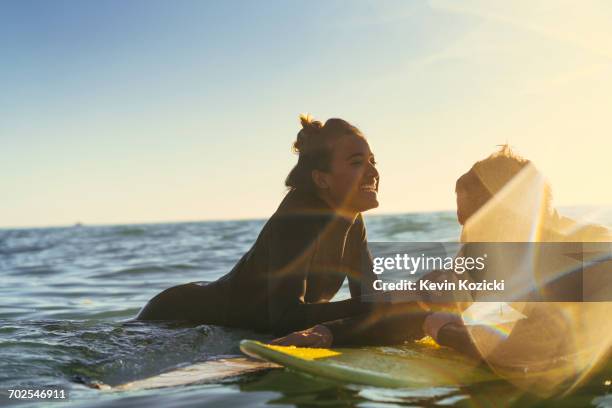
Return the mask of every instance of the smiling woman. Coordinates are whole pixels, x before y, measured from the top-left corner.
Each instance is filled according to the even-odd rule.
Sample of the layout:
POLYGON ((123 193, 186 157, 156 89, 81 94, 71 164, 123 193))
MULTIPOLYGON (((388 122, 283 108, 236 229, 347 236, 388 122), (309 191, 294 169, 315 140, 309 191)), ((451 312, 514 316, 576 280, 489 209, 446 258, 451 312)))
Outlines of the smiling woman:
POLYGON ((354 217, 354 213, 367 210, 378 206, 377 195, 379 175, 375 167, 376 163, 373 155, 365 138, 359 130, 342 119, 329 119, 323 127, 319 121, 315 121, 309 116, 301 116, 303 128, 299 133, 293 149, 300 154, 298 162, 287 178, 286 185, 291 189, 300 189, 318 195, 331 206, 354 217))
POLYGON ((210 324, 251 329, 280 335, 314 326, 323 337, 332 335, 334 324, 329 328, 319 324, 365 313, 369 310, 369 304, 360 301, 362 287, 371 287, 374 279, 371 256, 368 250, 366 234, 361 212, 378 206, 377 197, 379 174, 375 167, 374 157, 364 136, 358 129, 342 119, 330 119, 324 125, 308 116, 301 116, 302 127, 293 148, 299 155, 298 162, 288 176, 285 183, 289 191, 277 210, 264 226, 255 243, 228 274, 213 282, 194 282, 169 288, 156 296, 140 311, 137 320, 182 320, 200 324, 210 324), (329 302, 348 276, 351 298, 345 301, 329 302))

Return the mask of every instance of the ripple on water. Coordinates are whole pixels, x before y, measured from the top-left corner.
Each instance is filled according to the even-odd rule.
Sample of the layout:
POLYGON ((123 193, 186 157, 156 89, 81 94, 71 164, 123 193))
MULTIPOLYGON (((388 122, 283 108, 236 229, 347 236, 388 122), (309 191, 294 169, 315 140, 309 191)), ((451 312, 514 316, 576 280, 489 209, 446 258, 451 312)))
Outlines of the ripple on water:
POLYGON ((167 273, 186 271, 196 269, 196 266, 189 264, 169 264, 167 265, 145 265, 125 268, 92 276, 94 278, 126 277, 137 276, 142 276, 167 273))

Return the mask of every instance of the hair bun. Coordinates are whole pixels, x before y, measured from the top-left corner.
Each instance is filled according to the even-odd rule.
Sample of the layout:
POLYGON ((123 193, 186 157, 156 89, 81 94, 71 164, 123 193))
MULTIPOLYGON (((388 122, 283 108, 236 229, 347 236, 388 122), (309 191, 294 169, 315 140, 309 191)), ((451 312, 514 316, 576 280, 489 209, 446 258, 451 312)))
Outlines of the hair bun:
POLYGON ((300 114, 300 120, 303 130, 318 130, 322 128, 322 124, 320 121, 314 120, 314 118, 309 114, 300 114))
POLYGON ((321 130, 323 126, 321 122, 314 119, 310 114, 300 114, 300 120, 302 128, 298 133, 297 138, 293 145, 293 150, 298 153, 304 150, 308 140, 312 135, 317 133, 321 130))

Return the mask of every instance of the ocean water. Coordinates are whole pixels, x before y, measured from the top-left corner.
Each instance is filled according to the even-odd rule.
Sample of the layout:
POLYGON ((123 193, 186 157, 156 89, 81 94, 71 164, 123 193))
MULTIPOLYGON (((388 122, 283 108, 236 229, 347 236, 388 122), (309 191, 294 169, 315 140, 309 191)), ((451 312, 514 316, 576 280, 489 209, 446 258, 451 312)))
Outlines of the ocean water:
MULTIPOLYGON (((85 383, 97 382, 114 385, 151 376, 181 365, 240 354, 237 344, 243 338, 268 339, 252 332, 211 326, 157 325, 129 321, 150 298, 165 288, 190 281, 213 280, 227 272, 253 243, 266 220, 235 221, 0 230, 0 405, 103 407, 140 406, 156 407, 237 406, 357 406, 361 407, 432 406, 492 407, 513 404, 517 406, 612 406, 612 398, 600 375, 569 397, 544 401, 521 394, 504 382, 471 388, 443 388, 391 390, 331 383, 281 370, 246 375, 216 383, 142 391, 108 393, 87 387, 85 383), (69 389, 69 400, 64 402, 18 402, 8 399, 7 389, 54 388, 69 389)), ((460 229, 452 212, 365 216, 370 241, 452 241, 457 239, 460 229)), ((566 208, 565 214, 612 227, 612 209, 566 208)), ((344 287, 335 299, 347 298, 349 292, 344 287)))

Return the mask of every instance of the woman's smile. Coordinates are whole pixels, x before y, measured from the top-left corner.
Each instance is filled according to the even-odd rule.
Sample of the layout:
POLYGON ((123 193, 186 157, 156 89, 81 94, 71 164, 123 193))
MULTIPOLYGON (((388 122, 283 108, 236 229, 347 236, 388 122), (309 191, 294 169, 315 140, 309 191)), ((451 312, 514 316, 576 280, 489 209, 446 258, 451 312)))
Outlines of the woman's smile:
POLYGON ((378 188, 377 183, 378 185, 378 180, 374 179, 373 181, 366 183, 361 184, 359 187, 361 191, 377 193, 378 188))

